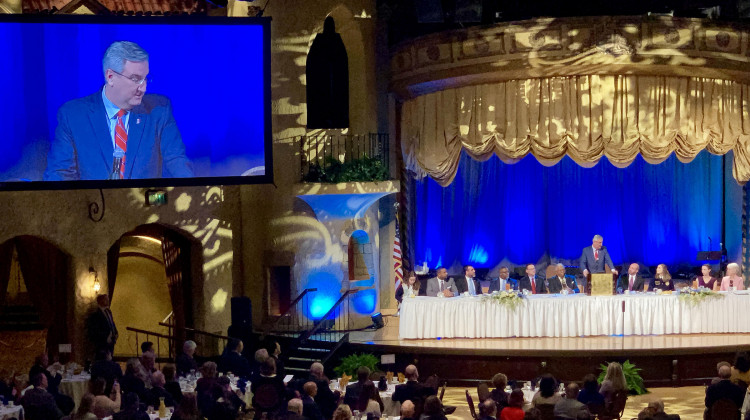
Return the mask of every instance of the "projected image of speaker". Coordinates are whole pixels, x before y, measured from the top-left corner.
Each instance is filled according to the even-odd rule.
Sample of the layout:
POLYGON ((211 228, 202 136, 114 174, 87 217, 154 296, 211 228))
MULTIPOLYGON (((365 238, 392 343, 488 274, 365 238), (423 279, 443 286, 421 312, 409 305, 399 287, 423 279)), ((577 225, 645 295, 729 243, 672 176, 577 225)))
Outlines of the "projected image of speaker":
POLYGON ((375 327, 375 329, 379 329, 384 327, 384 322, 382 316, 383 315, 379 312, 372 315, 371 318, 373 322, 373 327, 375 327))
POLYGON ((455 22, 465 22, 470 23, 482 21, 482 17, 483 9, 481 0, 456 0, 455 22))

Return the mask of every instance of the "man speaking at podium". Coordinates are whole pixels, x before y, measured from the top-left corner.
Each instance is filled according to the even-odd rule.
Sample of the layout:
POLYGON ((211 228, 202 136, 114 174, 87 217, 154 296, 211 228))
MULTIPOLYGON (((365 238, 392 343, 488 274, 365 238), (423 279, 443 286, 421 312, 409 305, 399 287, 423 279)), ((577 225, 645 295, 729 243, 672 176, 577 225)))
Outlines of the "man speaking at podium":
POLYGON ((603 237, 597 234, 593 237, 592 246, 583 249, 580 259, 580 267, 583 272, 583 276, 588 279, 589 274, 596 273, 605 273, 605 264, 609 266, 613 274, 617 274, 617 272, 605 246, 603 248, 603 237))
POLYGON ((133 179, 194 176, 191 163, 185 155, 185 147, 173 116, 170 100, 162 95, 145 94, 148 83, 149 65, 147 52, 136 44, 125 40, 111 43, 102 60, 105 84, 102 90, 88 96, 72 100, 62 105, 58 112, 58 124, 48 157, 44 180, 86 180, 133 179))

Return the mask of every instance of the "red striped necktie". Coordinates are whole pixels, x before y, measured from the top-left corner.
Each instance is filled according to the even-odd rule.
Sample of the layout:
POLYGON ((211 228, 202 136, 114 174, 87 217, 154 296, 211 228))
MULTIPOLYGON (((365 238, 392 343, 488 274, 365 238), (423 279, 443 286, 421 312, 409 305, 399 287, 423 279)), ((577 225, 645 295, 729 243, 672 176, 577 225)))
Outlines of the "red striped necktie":
MULTIPOLYGON (((115 146, 120 149, 125 153, 127 149, 127 131, 124 125, 123 117, 127 112, 126 110, 120 109, 116 115, 117 119, 115 130, 115 146)), ((120 179, 124 179, 125 169, 125 157, 124 155, 121 162, 120 171, 120 179)))

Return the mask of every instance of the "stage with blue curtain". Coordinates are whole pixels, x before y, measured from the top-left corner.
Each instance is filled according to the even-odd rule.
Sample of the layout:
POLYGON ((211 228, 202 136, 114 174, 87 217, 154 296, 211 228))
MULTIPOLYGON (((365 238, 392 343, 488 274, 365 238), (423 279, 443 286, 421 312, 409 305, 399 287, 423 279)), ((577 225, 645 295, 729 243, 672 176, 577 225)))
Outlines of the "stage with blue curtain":
MULTIPOLYGON (((461 159, 457 176, 453 183, 444 188, 428 177, 416 182, 414 248, 415 266, 426 262, 431 269, 443 264, 452 273, 459 273, 461 264, 490 269, 490 275, 496 276, 501 263, 511 266, 562 262, 567 265, 577 265, 583 248, 590 245, 594 234, 601 234, 616 266, 637 262, 648 267, 663 263, 671 267, 678 265, 697 265, 696 255, 700 250, 719 250, 722 226, 723 175, 722 158, 703 151, 690 163, 682 163, 673 155, 660 164, 649 164, 639 157, 627 168, 616 168, 604 158, 593 168, 584 168, 566 157, 554 166, 544 167, 531 154, 516 164, 506 164, 494 157, 484 162, 476 161, 464 154, 461 159)), ((731 157, 726 158, 731 167, 731 157)))

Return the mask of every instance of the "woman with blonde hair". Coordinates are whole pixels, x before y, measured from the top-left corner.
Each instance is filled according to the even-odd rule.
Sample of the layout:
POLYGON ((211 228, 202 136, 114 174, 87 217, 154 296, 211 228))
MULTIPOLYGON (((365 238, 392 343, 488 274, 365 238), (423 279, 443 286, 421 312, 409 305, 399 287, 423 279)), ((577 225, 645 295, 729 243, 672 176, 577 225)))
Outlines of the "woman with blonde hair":
POLYGON ((349 406, 345 404, 343 404, 338 406, 333 415, 333 416, 332 420, 351 420, 352 418, 352 412, 349 406))
POLYGON ((740 266, 736 263, 731 263, 727 265, 727 275, 722 280, 720 289, 721 291, 738 290, 745 290, 744 280, 741 276, 740 266))
POLYGON ((667 267, 665 264, 659 264, 656 269, 656 274, 654 278, 650 280, 649 287, 648 291, 653 291, 654 289, 667 290, 674 290, 672 279, 667 267))
POLYGON ((604 397, 605 403, 605 407, 609 407, 613 401, 614 397, 618 392, 623 391, 627 392, 628 389, 625 377, 621 365, 616 362, 611 362, 608 366, 603 382, 601 384, 599 392, 604 397))

